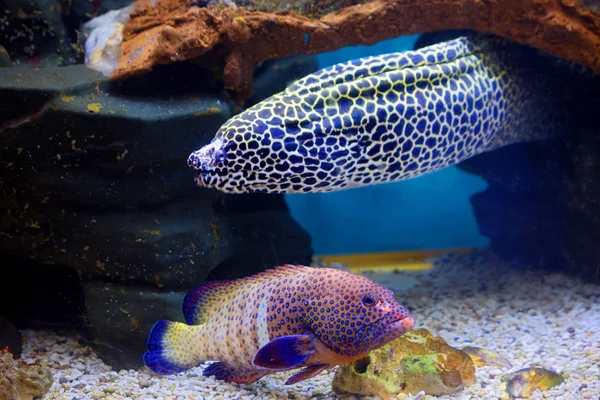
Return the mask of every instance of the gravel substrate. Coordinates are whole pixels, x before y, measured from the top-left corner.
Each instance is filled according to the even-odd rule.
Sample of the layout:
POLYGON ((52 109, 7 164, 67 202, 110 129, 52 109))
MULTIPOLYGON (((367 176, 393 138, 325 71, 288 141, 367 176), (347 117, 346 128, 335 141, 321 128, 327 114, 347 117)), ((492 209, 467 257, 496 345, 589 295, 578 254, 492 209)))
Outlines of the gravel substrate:
MULTIPOLYGON (((423 327, 444 338, 451 345, 459 347, 470 345, 494 350, 506 356, 513 364, 512 371, 528 367, 543 367, 562 373, 566 380, 562 385, 543 392, 536 391, 531 399, 600 400, 600 284, 586 283, 565 275, 531 271, 525 272, 510 268, 489 255, 445 258, 429 273, 416 275, 420 285, 398 294, 399 302, 410 308, 417 321, 417 327, 423 327)), ((201 375, 201 368, 174 376, 156 377, 147 370, 113 371, 97 358, 91 349, 81 344, 77 332, 58 335, 52 331, 26 330, 23 357, 27 362, 39 362, 51 368, 56 380, 44 399, 82 400, 87 399, 173 399, 351 399, 351 396, 338 396, 330 390, 333 372, 323 373, 313 379, 291 386, 283 384, 289 373, 269 376, 252 385, 227 384, 201 375)), ((502 387, 500 377, 507 372, 493 367, 477 368, 477 382, 463 391, 452 396, 433 397, 421 394, 414 396, 401 395, 397 399, 509 399, 502 387)), ((388 276, 391 280, 399 279, 396 274, 388 276)))

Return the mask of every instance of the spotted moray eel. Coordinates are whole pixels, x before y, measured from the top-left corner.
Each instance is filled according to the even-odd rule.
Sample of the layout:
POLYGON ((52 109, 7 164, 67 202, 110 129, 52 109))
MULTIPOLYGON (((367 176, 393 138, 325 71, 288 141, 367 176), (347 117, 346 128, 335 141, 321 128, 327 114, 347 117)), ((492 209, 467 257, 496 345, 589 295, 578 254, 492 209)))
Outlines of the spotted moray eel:
POLYGON ((364 58, 335 65, 304 77, 284 90, 236 115, 221 127, 212 142, 189 155, 188 165, 197 172, 195 180, 198 185, 230 193, 264 192, 271 193, 296 193, 325 192, 409 179, 455 164, 481 153, 514 143, 547 138, 562 130, 570 122, 562 108, 569 85, 561 84, 565 71, 556 68, 550 57, 535 50, 494 36, 470 34, 416 50, 364 58))

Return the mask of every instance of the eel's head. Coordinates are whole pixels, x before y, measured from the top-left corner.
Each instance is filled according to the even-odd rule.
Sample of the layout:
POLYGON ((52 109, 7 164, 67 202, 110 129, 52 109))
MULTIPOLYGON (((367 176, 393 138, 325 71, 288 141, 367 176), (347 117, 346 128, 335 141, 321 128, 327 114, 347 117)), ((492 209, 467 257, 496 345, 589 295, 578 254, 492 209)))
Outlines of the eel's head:
POLYGON ((265 171, 260 171, 260 168, 266 169, 266 162, 257 152, 255 148, 249 149, 246 143, 238 143, 233 140, 229 140, 218 134, 210 143, 191 153, 187 159, 188 166, 196 171, 195 182, 200 187, 213 188, 226 193, 255 193, 259 192, 278 193, 286 192, 275 184, 278 176, 274 177, 265 171))
POLYGON ((211 142, 190 154, 187 161, 189 167, 196 171, 195 181, 198 186, 216 189, 226 193, 305 193, 338 190, 350 186, 351 171, 345 165, 354 163, 347 151, 334 140, 331 144, 310 130, 303 131, 302 138, 282 131, 286 128, 280 125, 267 127, 262 121, 249 122, 243 113, 224 125, 211 142))
POLYGON ((235 168, 234 161, 228 148, 226 141, 219 137, 215 137, 210 143, 191 153, 187 160, 188 166, 196 171, 195 181, 198 186, 210 188, 215 188, 228 193, 243 193, 248 192, 245 188, 243 174, 239 168, 235 168))

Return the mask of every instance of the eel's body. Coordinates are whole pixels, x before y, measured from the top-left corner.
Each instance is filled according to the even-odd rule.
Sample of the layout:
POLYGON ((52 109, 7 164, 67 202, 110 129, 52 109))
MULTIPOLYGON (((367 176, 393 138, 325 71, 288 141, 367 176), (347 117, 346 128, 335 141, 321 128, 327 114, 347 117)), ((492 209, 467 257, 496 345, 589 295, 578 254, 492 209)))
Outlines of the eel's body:
POLYGON ((286 89, 233 117, 222 126, 211 143, 192 153, 188 160, 189 166, 197 170, 196 184, 232 193, 256 192, 283 193, 324 192, 412 178, 458 163, 477 154, 510 144, 548 137, 567 122, 560 110, 564 89, 557 80, 561 76, 547 64, 550 59, 538 56, 536 51, 495 37, 476 35, 469 35, 413 51, 364 58, 336 65, 307 76, 286 89))

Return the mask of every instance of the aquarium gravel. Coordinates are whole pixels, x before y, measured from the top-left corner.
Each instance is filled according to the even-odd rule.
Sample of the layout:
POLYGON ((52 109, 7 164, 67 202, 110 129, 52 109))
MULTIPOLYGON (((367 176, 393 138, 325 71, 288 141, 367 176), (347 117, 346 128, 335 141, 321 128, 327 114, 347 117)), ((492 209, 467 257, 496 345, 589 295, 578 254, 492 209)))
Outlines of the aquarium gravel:
MULTIPOLYGON (((416 275, 419 285, 398 293, 399 302, 410 308, 417 321, 417 327, 423 327, 444 338, 452 347, 475 346, 497 351, 508 358, 514 366, 510 371, 536 366, 554 370, 566 377, 563 384, 543 392, 536 391, 531 399, 577 400, 582 399, 599 400, 600 393, 600 285, 581 281, 573 277, 558 273, 518 270, 484 253, 477 255, 446 257, 438 261, 430 272, 416 275)), ((75 332, 61 332, 26 330, 23 357, 27 362, 38 362, 51 368, 56 380, 44 399, 82 400, 87 399, 166 399, 350 399, 359 397, 337 395, 330 389, 334 371, 325 372, 314 378, 289 387, 284 382, 291 372, 268 376, 253 384, 245 385, 229 384, 201 375, 202 367, 174 376, 155 377, 147 369, 114 371, 103 363, 75 332)), ((401 395, 397 399, 509 399, 500 379, 509 371, 492 367, 477 368, 477 382, 466 389, 451 396, 432 397, 421 393, 413 396, 401 395)), ((409 274, 414 280, 415 274, 401 273, 383 277, 392 281, 409 274)))

